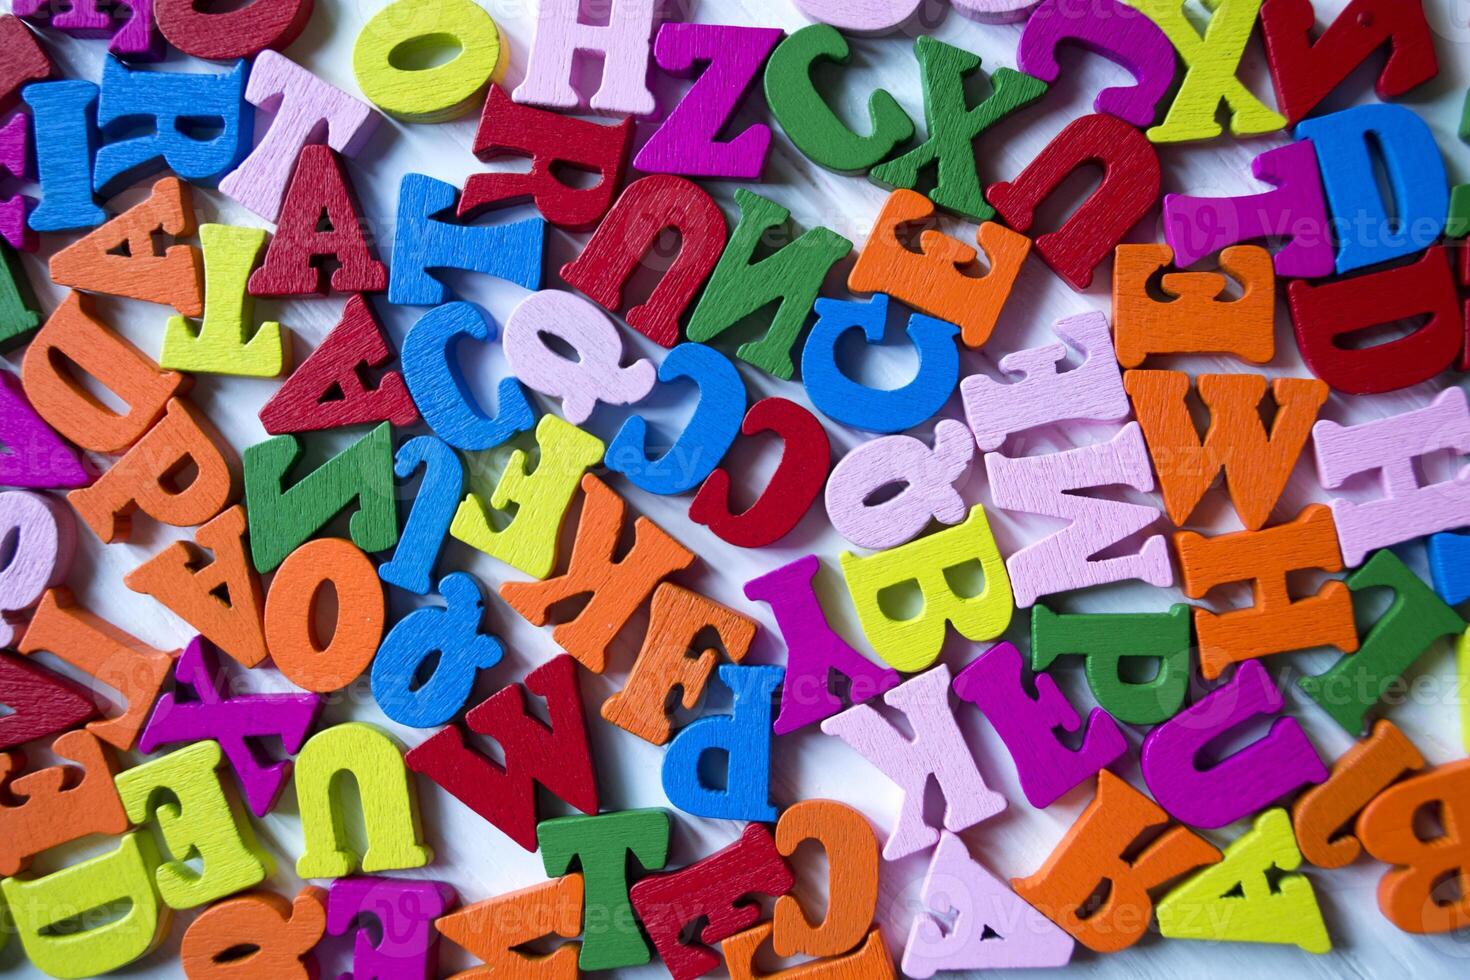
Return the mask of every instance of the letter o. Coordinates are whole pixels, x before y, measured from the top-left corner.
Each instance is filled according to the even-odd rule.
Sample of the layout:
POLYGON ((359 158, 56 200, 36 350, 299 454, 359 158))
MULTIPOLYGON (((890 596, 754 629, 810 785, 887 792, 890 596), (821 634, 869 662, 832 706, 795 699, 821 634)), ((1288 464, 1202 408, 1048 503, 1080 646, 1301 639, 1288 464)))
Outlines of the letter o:
POLYGON ((305 690, 324 693, 344 688, 367 669, 381 640, 385 619, 385 602, 381 582, 371 560, 351 542, 337 537, 308 541, 287 557, 277 571, 267 598, 264 619, 265 640, 273 662, 286 678, 305 690), (321 645, 315 622, 319 591, 328 581, 335 588, 339 607, 330 643, 321 645))
POLYGON ((474 0, 397 0, 371 18, 355 41, 352 67, 361 92, 383 112, 400 119, 417 122, 444 122, 472 110, 488 82, 500 76, 506 47, 496 22, 474 0), (411 66, 416 54, 420 56, 446 43, 459 47, 458 54, 446 63, 419 68, 411 66))

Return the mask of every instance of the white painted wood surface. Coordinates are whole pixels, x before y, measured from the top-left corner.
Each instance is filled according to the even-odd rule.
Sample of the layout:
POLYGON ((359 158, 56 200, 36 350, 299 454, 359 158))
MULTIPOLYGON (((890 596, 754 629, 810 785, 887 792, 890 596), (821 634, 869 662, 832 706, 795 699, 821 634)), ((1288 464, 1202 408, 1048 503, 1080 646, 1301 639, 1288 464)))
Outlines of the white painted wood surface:
MULTIPOLYGON (((1325 958, 1281 948, 1166 941, 1155 935, 1114 957, 1078 951, 1070 971, 1091 977, 1241 977, 1272 969, 1307 976, 1463 977, 1470 962, 1470 936, 1415 937, 1401 933, 1378 914, 1374 892, 1383 867, 1362 860, 1341 872, 1311 872, 1336 949, 1325 958)), ((842 541, 827 523, 820 501, 785 542, 753 553, 731 548, 685 517, 690 498, 653 498, 617 478, 612 485, 705 559, 681 580, 757 618, 764 626, 747 663, 783 663, 785 654, 766 609, 743 600, 741 585, 754 576, 809 552, 823 556, 822 597, 832 622, 860 649, 866 649, 835 565, 842 541)), ((979 24, 932 0, 913 27, 892 37, 854 40, 855 66, 844 74, 843 114, 857 124, 871 86, 886 87, 917 120, 923 119, 918 72, 910 50, 914 34, 929 33, 983 55, 986 69, 1013 64, 1020 26, 979 24)), ((1008 811, 962 835, 974 855, 1003 878, 1033 872, 1092 795, 1091 783, 1041 813, 1026 806, 1005 749, 975 711, 961 708, 962 725, 988 781, 1012 800, 1008 811)), ((476 117, 439 125, 386 124, 349 170, 388 262, 399 177, 414 170, 457 184, 482 167, 470 152, 476 117)), ((451 883, 466 904, 544 879, 539 856, 525 853, 448 795, 420 779, 424 827, 438 858, 425 874, 451 883)), ((778 806, 817 796, 851 802, 885 832, 898 810, 894 788, 842 743, 811 727, 776 744, 772 796, 778 806)), ((131 543, 105 547, 84 532, 71 584, 90 608, 159 647, 182 646, 193 630, 152 601, 125 589, 123 576, 178 535, 144 520, 131 543)), ((979 142, 980 170, 986 182, 1013 178, 1069 119, 1088 111, 1095 91, 1126 77, 1121 70, 1073 50, 1063 54, 1063 78, 1041 104, 1005 120, 979 142)), ((663 751, 599 720, 595 709, 623 681, 642 631, 636 623, 624 633, 605 677, 581 673, 605 809, 667 805, 658 778, 663 751)), ((801 228, 824 224, 861 245, 885 192, 864 180, 833 175, 808 163, 778 131, 762 192, 790 208, 801 228)), ((1050 323, 1078 312, 1109 309, 1110 266, 1086 294, 1074 293, 1034 257, 1028 262, 993 339, 983 352, 964 351, 962 373, 989 372, 1004 354, 1050 340, 1050 323)), ((1425 0, 1438 36, 1441 76, 1402 101, 1428 117, 1456 182, 1470 181, 1470 154, 1454 135, 1470 70, 1470 0, 1425 0)), ((1388 712, 1434 763, 1464 757, 1457 724, 1460 700, 1451 651, 1442 643, 1419 660, 1408 700, 1388 712)), ((1249 161, 1279 137, 1164 148, 1165 191, 1229 195, 1250 190, 1249 161)), ((309 28, 286 53, 333 83, 355 93, 349 58, 354 37, 385 0, 319 0, 309 28)), ((266 438, 256 414, 276 382, 200 377, 191 397, 238 449, 266 438)), ((477 701, 556 653, 549 636, 491 597, 487 626, 506 640, 509 654, 476 685, 477 701)), ((1320 672, 1334 656, 1325 652, 1278 657, 1270 664, 1323 756, 1334 758, 1350 745, 1343 732, 1288 682, 1299 672, 1320 672)), ((878 917, 896 954, 903 948, 928 854, 884 866, 878 917)), ((286 326, 298 361, 335 325, 344 297, 306 302, 256 302, 256 317, 286 326)), ((800 28, 806 20, 788 0, 681 0, 692 20, 800 28)), ((279 861, 272 888, 291 895, 301 885, 289 872, 302 845, 293 789, 257 830, 279 861)), ((1068 596, 1058 604, 1068 611, 1159 611, 1182 594, 1135 584, 1068 596)), ((1323 417, 1355 423, 1425 404, 1453 376, 1407 391, 1366 398, 1332 397, 1323 417)), ((144 350, 157 355, 168 310, 140 303, 101 299, 101 314, 144 350)), ((740 825, 676 815, 670 866, 686 864, 735 838, 740 825)), ((535 0, 483 0, 510 42, 509 85, 523 76, 535 0)), ((389 724, 372 702, 365 678, 332 698, 325 722, 363 719, 387 726, 409 745, 428 734, 389 724)), ((98 79, 105 43, 48 35, 49 46, 67 76, 98 79)), ((1041 453, 1108 438, 1113 426, 1077 426, 1010 440, 1008 454, 1041 453)), ((503 322, 524 291, 467 274, 452 285, 503 322)), ((124 973, 141 977, 180 976, 176 955, 187 916, 178 916, 162 948, 124 973)), ((991 512, 1004 554, 1051 531, 1051 522, 991 512)), ((903 344, 869 352, 861 377, 902 382, 913 361, 903 344)), ((493 590, 509 569, 451 540, 443 567, 468 568, 493 590)), ((491 391, 506 369, 499 349, 465 349, 466 373, 481 391, 491 391)), ((201 220, 257 225, 263 222, 212 190, 195 194, 201 220)), ((1277 519, 1322 496, 1307 454, 1295 472, 1277 519)), ((1273 376, 1303 374, 1284 307, 1279 311, 1273 376)), ((781 382, 741 364, 751 399, 776 393, 809 405, 799 384, 781 382)), ((739 448, 732 462, 746 491, 763 484, 775 459, 739 448)), ((551 231, 548 243, 547 286, 587 237, 551 231)), ((1371 99, 1376 59, 1342 86, 1329 104, 1338 107, 1371 99)), ((51 235, 26 265, 48 311, 61 294, 44 281, 44 258, 64 242, 51 235)), ((1216 491, 1200 509, 1203 530, 1237 528, 1228 500, 1216 491)), ((390 306, 380 296, 374 303, 396 343, 424 310, 390 306)), ((690 412, 686 391, 655 394, 653 416, 675 426, 690 412)), ((503 449, 470 460, 475 487, 487 493, 505 459, 503 449)), ((40 872, 103 849, 107 842, 89 841, 45 855, 34 863, 40 872)), ((1228 359, 1195 357, 1151 361, 1194 373, 1245 368, 1228 359)), ((1079 706, 1088 702, 1079 660, 1057 669, 1063 687, 1079 706)), ((38 977, 12 941, 0 954, 0 975, 38 977)), ((1271 98, 1258 40, 1243 74, 1255 91, 1271 98)), ((347 969, 348 942, 324 944, 323 976, 347 969)), ((588 426, 608 439, 626 414, 603 405, 588 426)), ((961 488, 966 500, 991 503, 980 467, 961 488)), ((979 652, 953 635, 944 658, 957 668, 979 652)), ((829 425, 836 454, 844 453, 868 437, 829 425)), ((688 83, 659 77, 655 89, 665 110, 688 83)), ((262 668, 242 681, 247 688, 280 689, 284 681, 262 668)), ((803 851, 798 885, 810 894, 821 868, 803 851)), ((444 974, 472 965, 463 952, 445 944, 444 974)), ((658 359, 662 351, 629 330, 629 350, 658 359)), ((1159 240, 1156 210, 1130 240, 1159 240)), ((1137 785, 1136 748, 1142 733, 1129 732, 1135 752, 1119 771, 1137 785)), ((734 184, 710 185, 732 219, 734 184)), ((829 280, 828 295, 842 296, 849 258, 829 280)), ((1018 613, 1007 637, 1024 644, 1029 616, 1018 613)), ((405 613, 415 598, 390 588, 394 616, 405 613)), ((1319 19, 1335 16, 1347 0, 1318 0, 1319 19)), ((1239 826, 1205 835, 1222 846, 1245 828, 1239 826)), ((1422 573, 1422 544, 1399 550, 1422 573)), ((658 961, 622 976, 666 976, 658 961)), ((1376 492, 1370 481, 1355 481, 1347 492, 1369 498, 1376 492)), ((114 211, 141 198, 146 183, 119 197, 114 211)), ((208 66, 175 56, 164 67, 200 70, 208 66)), ((1437 458, 1431 475, 1442 479, 1458 461, 1437 458)), ((728 697, 716 693, 702 709, 723 711, 728 697)), ((1065 211, 1051 206, 1038 224, 1046 227, 1065 211)), ((765 118, 762 99, 741 118, 765 118)), ((956 395, 943 415, 963 419, 956 395)), ((1248 603, 1243 588, 1220 599, 1248 603)))

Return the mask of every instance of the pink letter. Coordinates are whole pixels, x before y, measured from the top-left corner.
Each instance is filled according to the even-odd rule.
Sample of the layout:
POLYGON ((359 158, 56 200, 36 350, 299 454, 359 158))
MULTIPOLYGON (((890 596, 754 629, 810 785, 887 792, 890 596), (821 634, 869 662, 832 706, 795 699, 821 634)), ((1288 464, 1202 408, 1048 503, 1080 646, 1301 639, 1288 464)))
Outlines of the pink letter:
POLYGON ((885 703, 902 711, 914 736, 911 742, 869 705, 859 704, 821 723, 823 732, 841 738, 904 791, 900 814, 883 850, 885 860, 895 860, 931 847, 938 839, 938 831, 924 822, 925 792, 930 777, 935 780, 945 800, 944 828, 957 833, 1003 811, 1007 800, 986 786, 949 706, 948 694, 951 678, 948 666, 941 664, 884 694, 885 703))
POLYGON ((985 456, 995 506, 1070 521, 1069 526, 1012 554, 1006 563, 1018 608, 1030 607, 1039 596, 1137 578, 1159 587, 1172 585, 1174 576, 1164 535, 1150 535, 1137 554, 1093 560, 1092 556, 1149 526, 1163 515, 1152 506, 1080 496, 1070 491, 1126 484, 1143 493, 1154 490, 1154 477, 1139 423, 1131 422, 1108 442, 1044 456, 1012 459, 995 452, 985 456))
POLYGON ((1470 414, 1464 389, 1452 386, 1441 392, 1429 406, 1351 427, 1326 420, 1316 422, 1313 431, 1319 481, 1326 489, 1335 489, 1353 475, 1379 469, 1384 497, 1362 504, 1338 497, 1330 501, 1345 566, 1360 565, 1369 551, 1470 524, 1470 467, 1462 468, 1452 480, 1422 486, 1415 464, 1416 458, 1449 448, 1461 454, 1470 453, 1470 414))
POLYGON ((325 126, 325 142, 342 156, 353 157, 373 134, 381 117, 366 103, 333 86, 274 50, 264 50, 256 56, 247 82, 246 99, 260 109, 276 113, 262 139, 238 167, 220 181, 219 190, 272 223, 278 219, 285 190, 302 148, 325 126))

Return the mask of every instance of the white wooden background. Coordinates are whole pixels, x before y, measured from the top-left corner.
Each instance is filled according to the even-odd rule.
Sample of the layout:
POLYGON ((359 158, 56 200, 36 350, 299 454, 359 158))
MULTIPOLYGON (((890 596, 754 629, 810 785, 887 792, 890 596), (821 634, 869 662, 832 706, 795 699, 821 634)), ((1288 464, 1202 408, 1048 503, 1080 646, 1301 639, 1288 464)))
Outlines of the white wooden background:
MULTIPOLYGON (((1470 936, 1413 937, 1397 931, 1376 910, 1375 889, 1383 867, 1362 860, 1338 872, 1310 871, 1336 950, 1323 958, 1284 948, 1161 940, 1155 933, 1121 955, 1099 956, 1079 947, 1070 974, 1100 977, 1236 977, 1267 969, 1325 976, 1464 976, 1470 961, 1470 936)), ((689 497, 654 498, 615 476, 611 485, 705 559, 681 580, 759 619, 764 627, 747 663, 784 663, 784 650, 766 607, 746 602, 740 588, 747 579, 811 552, 822 555, 821 594, 830 619, 860 649, 866 649, 835 564, 844 543, 829 526, 820 502, 786 541, 760 551, 735 550, 686 518, 689 497)), ((958 716, 988 782, 1010 798, 1010 809, 962 835, 974 855, 1002 878, 1032 873, 1092 796, 1092 781, 1041 813, 1024 803, 1009 756, 977 711, 961 706, 958 716)), ((986 70, 1013 65, 1020 27, 976 24, 933 0, 915 25, 891 37, 854 40, 855 65, 846 72, 842 111, 851 123, 864 125, 867 92, 881 84, 920 122, 922 103, 912 37, 925 32, 983 55, 986 70)), ((543 880, 541 863, 427 780, 418 780, 425 832, 437 861, 414 874, 450 882, 466 904, 543 880)), ((388 262, 399 177, 414 170, 457 184, 482 167, 470 152, 477 115, 442 125, 387 124, 349 169, 388 262)), ((898 792, 858 755, 814 727, 776 742, 771 794, 778 806, 820 796, 857 805, 884 835, 897 814, 898 792)), ((181 647, 194 631, 151 600, 125 589, 123 576, 179 534, 140 520, 134 542, 103 547, 85 528, 71 584, 88 607, 161 648, 181 647)), ((1127 79, 1123 70, 1074 50, 1063 53, 1063 77, 1042 102, 1005 120, 979 141, 980 169, 986 182, 1013 178, 1068 120, 1087 111, 1098 88, 1127 79)), ((596 706, 622 684, 642 630, 636 623, 626 631, 605 677, 580 672, 605 810, 667 805, 658 778, 663 751, 599 720, 596 706)), ((886 192, 864 180, 834 175, 809 164, 777 131, 762 193, 790 208, 801 229, 823 223, 861 246, 886 192)), ((1110 267, 1103 267, 1089 292, 1075 293, 1032 256, 985 351, 963 351, 963 373, 986 372, 1006 353, 1050 341, 1050 323, 1080 311, 1109 309, 1110 267)), ((1440 76, 1403 101, 1429 119, 1456 182, 1470 181, 1470 155, 1454 135, 1470 71, 1470 0, 1424 0, 1439 39, 1440 76)), ((1453 653, 1442 643, 1419 660, 1412 696, 1389 713, 1434 763, 1462 758, 1453 653)), ((477 701, 557 653, 548 632, 529 626, 492 594, 509 569, 452 540, 441 568, 466 568, 490 590, 488 626, 507 641, 508 657, 479 679, 477 701)), ((1164 148, 1165 191, 1213 195, 1250 191, 1249 161, 1283 137, 1164 148)), ((347 91, 356 92, 349 61, 354 38, 384 0, 319 0, 308 29, 286 54, 347 91)), ((276 382, 201 376, 191 396, 238 449, 266 438, 256 414, 276 382)), ((1290 683, 1299 671, 1320 672, 1335 656, 1326 651, 1272 659, 1290 703, 1325 759, 1336 758, 1350 739, 1290 683)), ((884 866, 878 918, 897 957, 915 910, 928 853, 884 866)), ((798 28, 807 22, 789 0, 683 0, 686 20, 798 28)), ((289 330, 298 362, 336 323, 343 297, 305 302, 256 302, 257 319, 277 319, 289 330)), ((303 846, 293 789, 257 830, 280 866, 269 886, 289 896, 300 886, 291 869, 303 846)), ((1178 590, 1124 584, 1050 601, 1068 611, 1160 611, 1182 598, 1178 590)), ((1322 417, 1356 423, 1424 405, 1453 376, 1406 391, 1366 398, 1333 396, 1322 417)), ((734 839, 740 825, 676 813, 670 867, 686 864, 734 839)), ((157 357, 168 309, 102 298, 101 314, 144 350, 157 357)), ((522 78, 536 0, 482 0, 509 39, 508 85, 522 78)), ((324 724, 357 718, 385 725, 411 746, 428 734, 389 724, 373 702, 365 679, 331 698, 324 724)), ((453 277, 453 289, 503 321, 525 292, 481 275, 453 277)), ((67 76, 98 79, 105 43, 49 35, 49 47, 67 76)), ((1108 437, 1114 426, 1075 426, 1012 439, 1008 454, 1043 453, 1108 437)), ((862 378, 901 383, 914 363, 896 324, 889 325, 893 347, 865 351, 862 378)), ((1054 530, 1051 521, 990 511, 1005 554, 1054 530)), ((162 948, 123 972, 132 976, 178 976, 178 940, 192 915, 178 915, 162 948)), ((487 398, 506 369, 498 348, 467 349, 466 374, 487 398)), ((1308 449, 1276 514, 1280 521, 1321 495, 1308 449)), ((257 225, 262 221, 212 190, 195 193, 201 221, 257 225)), ((763 485, 775 459, 742 445, 731 460, 747 493, 763 485)), ((553 230, 549 234, 546 285, 561 285, 557 272, 587 237, 553 230)), ((809 404, 797 382, 781 382, 741 364, 751 400, 774 393, 809 404)), ((1282 306, 1272 375, 1304 373, 1282 306)), ((1340 87, 1328 105, 1339 108, 1371 98, 1376 59, 1340 87)), ((48 311, 60 296, 45 280, 45 258, 65 240, 50 235, 26 264, 48 311)), ((671 434, 691 410, 688 390, 656 394, 653 417, 666 419, 671 434)), ((107 841, 87 841, 48 853, 34 863, 40 873, 110 847, 107 841)), ((424 309, 390 306, 379 296, 374 305, 397 343, 424 309)), ((1206 531, 1239 528, 1228 502, 1217 491, 1201 509, 1206 531)), ((1195 373, 1246 367, 1227 359, 1192 357, 1150 362, 1195 373)), ((1270 87, 1258 41, 1253 41, 1242 76, 1270 102, 1270 87)), ((504 450, 470 461, 476 488, 487 493, 504 462, 504 450)), ((1064 688, 1080 707, 1090 703, 1077 659, 1056 671, 1064 688)), ((322 946, 324 977, 347 968, 348 942, 328 939, 322 946)), ((825 878, 824 865, 803 852, 798 887, 809 897, 825 878)), ((0 954, 0 973, 37 976, 12 940, 0 954)), ((608 439, 626 414, 602 405, 589 426, 608 439)), ((957 668, 980 650, 952 635, 944 659, 957 668)), ((829 424, 836 454, 844 453, 868 437, 829 424)), ((242 682, 249 688, 282 689, 282 678, 262 667, 242 682)), ((658 78, 659 106, 668 109, 688 82, 658 78)), ((963 486, 966 500, 991 503, 981 470, 963 486)), ((1159 241, 1157 210, 1130 236, 1133 241, 1159 241)), ((444 944, 444 973, 472 965, 460 949, 444 944)), ((734 183, 709 186, 733 220, 734 183)), ((827 294, 841 296, 851 257, 830 276, 827 294)), ((657 360, 660 350, 628 330, 627 346, 657 360)), ((419 600, 389 588, 395 618, 419 600)), ((1316 0, 1320 20, 1336 15, 1347 0, 1316 0)), ((1023 641, 1030 617, 1018 612, 1007 638, 1023 641)), ((1431 460, 1431 477, 1445 478, 1457 460, 1431 460)), ((209 66, 174 56, 164 67, 197 71, 209 66)), ((1346 492, 1375 497, 1374 480, 1357 480, 1346 492)), ((1204 835, 1221 846, 1242 831, 1238 826, 1204 835)), ((1422 544, 1399 550, 1422 573, 1422 544)), ((140 199, 146 184, 119 196, 113 211, 140 199)), ((1050 227, 1068 208, 1045 208, 1038 227, 1050 227)), ((723 710, 729 698, 717 689, 701 710, 723 710)), ((1119 771, 1139 786, 1135 752, 1119 771)), ((628 977, 666 976, 658 960, 628 977)), ((316 459, 345 440, 318 437, 316 459)), ((743 118, 764 118, 764 102, 757 96, 743 118)), ((961 418, 957 396, 942 414, 961 418)), ((1079 201, 1088 184, 1069 184, 1079 201)), ((1227 599, 1249 602, 1243 588, 1227 599)))

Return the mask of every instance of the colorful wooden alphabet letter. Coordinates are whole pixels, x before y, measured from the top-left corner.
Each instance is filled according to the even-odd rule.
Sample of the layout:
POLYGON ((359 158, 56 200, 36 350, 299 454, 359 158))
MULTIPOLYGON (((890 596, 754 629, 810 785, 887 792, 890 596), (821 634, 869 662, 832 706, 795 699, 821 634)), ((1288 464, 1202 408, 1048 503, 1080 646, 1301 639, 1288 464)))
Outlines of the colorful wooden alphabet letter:
POLYGON ((596 814, 600 804, 573 657, 561 654, 526 675, 525 685, 508 685, 468 712, 464 722, 469 731, 490 737, 501 747, 504 763, 499 764, 465 744, 465 729, 452 724, 410 751, 405 759, 410 769, 433 780, 526 850, 535 852, 537 815, 536 788, 538 784, 583 813, 596 814), (549 727, 527 711, 526 690, 546 701, 549 727))
POLYGON ((747 897, 756 894, 782 896, 794 886, 794 878, 768 830, 759 823, 748 824, 736 841, 681 870, 650 875, 634 884, 629 892, 632 903, 674 980, 694 980, 719 966, 719 958, 709 947, 753 925, 762 913, 747 897), (703 923, 695 943, 682 940, 685 929, 697 920, 703 923))
POLYGON ((781 684, 785 668, 773 666, 741 666, 726 663, 718 668, 719 680, 734 694, 730 715, 706 715, 690 723, 675 736, 666 753, 662 769, 663 788, 668 799, 683 811, 702 817, 770 822, 776 818, 776 810, 769 802, 772 695, 781 684), (712 751, 727 755, 727 775, 724 788, 709 785, 701 773, 701 760, 712 751))
POLYGON ((1200 755, 1209 743, 1256 716, 1280 713, 1285 701, 1264 667, 1257 661, 1242 662, 1231 680, 1210 692, 1178 715, 1150 731, 1141 749, 1141 772, 1152 795, 1171 816, 1192 826, 1210 829, 1221 827, 1257 812, 1301 786, 1325 782, 1328 772, 1296 719, 1283 717, 1274 721, 1266 735, 1207 768, 1201 768, 1200 755))
POLYGON ((898 671, 879 667, 853 649, 830 625, 816 595, 813 582, 821 563, 816 555, 808 555, 747 582, 744 587, 746 598, 769 603, 787 648, 787 665, 780 711, 773 726, 774 734, 783 735, 823 720, 844 709, 844 700, 834 692, 831 678, 834 671, 844 679, 848 704, 859 704, 898 685, 898 671))
POLYGON ((881 659, 902 672, 924 671, 939 655, 949 626, 976 643, 1000 636, 1009 624, 1014 610, 1012 586, 982 504, 975 504, 965 522, 866 558, 843 552, 840 556, 841 568, 865 635, 881 659), (924 600, 919 615, 900 619, 884 610, 879 595, 889 588, 910 582, 916 584, 924 600), (948 576, 948 570, 977 561, 984 579, 981 587, 961 596, 948 576))
POLYGON ((420 843, 415 789, 396 742, 382 730, 356 721, 330 727, 310 738, 297 758, 294 776, 306 846, 295 867, 300 878, 334 878, 351 874, 359 868, 368 872, 422 867, 432 861, 433 851, 420 843), (359 857, 348 842, 340 798, 334 785, 342 775, 351 775, 357 786, 367 838, 367 851, 359 857))
POLYGON ((957 695, 983 712, 1012 755, 1023 791, 1033 807, 1044 809, 1098 771, 1122 757, 1128 751, 1128 744, 1117 724, 1102 708, 1093 708, 1084 725, 1081 717, 1049 676, 1042 674, 1032 677, 1037 696, 1030 696, 1023 679, 1023 657, 1013 644, 1001 643, 982 654, 955 677, 953 686, 957 695), (1075 751, 1060 742, 1056 734, 1058 728, 1072 734, 1084 728, 1079 746, 1075 751))
POLYGON ((1134 944, 1147 932, 1154 903, 1149 893, 1192 869, 1220 861, 1220 851, 1184 827, 1169 825, 1168 814, 1120 778, 1105 770, 1099 772, 1097 794, 1040 868, 1029 877, 1010 879, 1014 892, 1094 952, 1117 952, 1134 944), (1141 849, 1135 846, 1143 834, 1167 826, 1141 849), (1100 905, 1092 903, 1101 885, 1107 887, 1100 905))
POLYGON ((986 454, 986 467, 994 502, 999 507, 1069 521, 1068 527, 1013 553, 1005 562, 1018 608, 1030 607, 1040 596, 1136 578, 1162 588, 1175 581, 1165 536, 1150 535, 1136 553, 1103 559, 1091 557, 1151 526, 1162 514, 1151 506, 1079 495, 1075 490, 1125 484, 1143 493, 1154 489, 1154 478, 1140 426, 1132 421, 1109 441, 1045 456, 1012 458, 999 453, 986 454))
POLYGON ((284 694, 230 693, 230 679, 214 651, 201 636, 192 639, 174 668, 177 691, 163 694, 139 740, 139 750, 150 754, 163 745, 211 739, 219 744, 234 771, 251 810, 258 818, 270 813, 284 788, 293 766, 289 757, 299 751, 323 710, 323 699, 313 694, 284 694), (288 759, 273 762, 260 742, 271 737, 278 738, 288 759), (187 700, 179 696, 184 687, 191 693, 187 700))
POLYGON ((924 820, 926 788, 932 778, 945 799, 943 828, 955 834, 1005 810, 1006 798, 988 788, 963 737, 947 700, 951 678, 947 665, 941 664, 884 693, 884 703, 902 712, 914 737, 910 740, 868 704, 858 704, 822 722, 822 732, 839 737, 903 790, 900 814, 884 846, 883 857, 890 862, 931 847, 939 840, 939 831, 924 820))

